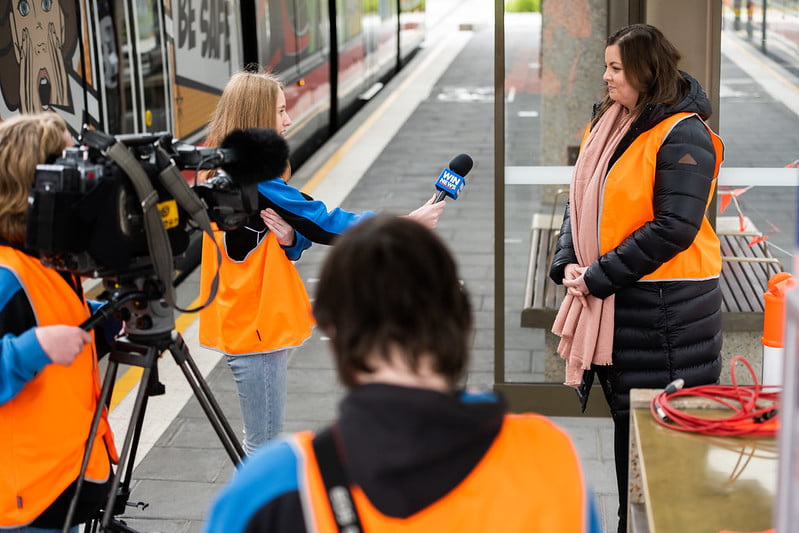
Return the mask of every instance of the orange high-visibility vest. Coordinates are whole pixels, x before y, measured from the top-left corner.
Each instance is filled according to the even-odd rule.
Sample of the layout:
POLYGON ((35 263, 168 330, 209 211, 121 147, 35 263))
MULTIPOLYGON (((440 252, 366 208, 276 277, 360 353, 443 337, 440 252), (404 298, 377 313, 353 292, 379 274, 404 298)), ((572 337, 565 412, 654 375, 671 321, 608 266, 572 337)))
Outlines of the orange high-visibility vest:
MULTIPOLYGON (((599 223, 600 255, 613 250, 626 238, 645 223, 654 219, 653 200, 658 151, 669 133, 681 121, 697 115, 693 113, 678 113, 665 119, 649 130, 640 134, 618 159, 609 171, 603 187, 599 223)), ((698 233, 692 244, 653 272, 643 277, 642 280, 699 280, 717 277, 721 271, 721 259, 719 239, 705 216, 698 233)), ((716 154, 716 161, 712 187, 709 192, 706 204, 707 209, 715 191, 715 182, 723 157, 723 144, 719 137, 702 121, 712 140, 716 154)))
MULTIPOLYGON (((428 507, 407 518, 388 517, 376 509, 358 486, 350 486, 364 532, 393 533, 451 531, 462 533, 483 533, 489 531, 508 533, 538 531, 565 533, 583 533, 586 529, 587 491, 578 457, 569 437, 546 418, 532 414, 506 415, 501 431, 485 455, 468 476, 449 493, 428 507)), ((304 479, 299 489, 305 510, 306 526, 309 532, 334 533, 338 531, 311 444, 312 433, 300 433, 294 437, 305 462, 304 479)))
MULTIPOLYGON (((37 376, 25 385, 15 397, 0 407, 0 515, 0 527, 25 525, 34 520, 78 477, 92 420, 101 390, 99 373, 93 343, 89 343, 69 367, 50 363, 37 376)), ((88 306, 58 273, 43 266, 39 260, 7 246, 0 246, 0 263, 17 277, 29 299, 39 326, 64 324, 78 326, 90 316, 88 306)), ((113 437, 104 412, 92 449, 85 478, 99 483, 107 480, 110 473, 109 453, 116 462, 113 437)))
MULTIPOLYGON (((225 253, 224 232, 215 229, 214 235, 223 257, 219 273, 220 280, 217 295, 210 305, 200 312, 199 341, 201 345, 227 354, 240 355, 262 353, 301 345, 311 334, 311 329, 314 324, 310 303, 304 285, 293 263, 287 257, 273 232, 268 232, 266 236, 250 253, 244 261, 234 261, 225 253)), ((208 237, 204 235, 200 293, 202 301, 207 298, 216 268, 216 249, 208 237)))

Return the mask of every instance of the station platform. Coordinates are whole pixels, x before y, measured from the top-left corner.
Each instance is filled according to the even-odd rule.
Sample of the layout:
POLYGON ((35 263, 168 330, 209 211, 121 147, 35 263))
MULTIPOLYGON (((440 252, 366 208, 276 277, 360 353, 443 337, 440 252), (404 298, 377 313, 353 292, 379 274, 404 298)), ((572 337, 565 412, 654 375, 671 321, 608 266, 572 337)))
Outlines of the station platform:
MULTIPOLYGON (((456 154, 469 153, 475 162, 460 200, 449 202, 437 230, 455 253, 462 276, 472 295, 476 319, 476 337, 467 386, 493 387, 494 290, 493 75, 493 3, 482 0, 428 0, 431 36, 415 58, 350 122, 293 175, 292 184, 328 204, 357 212, 365 210, 406 214, 432 196, 434 180, 456 154)), ((143 502, 121 517, 129 527, 141 532, 200 532, 211 502, 235 469, 176 365, 167 354, 158 366, 167 394, 150 398, 135 462, 130 503, 143 502)), ((770 94, 737 57, 735 62, 724 56, 721 76, 729 81, 721 100, 721 134, 728 146, 728 165, 743 167, 781 166, 798 157, 799 131, 794 98, 799 102, 796 79, 792 96, 781 98, 770 94), (773 131, 755 134, 747 124, 767 112, 773 131)), ((285 432, 321 429, 334 418, 343 389, 338 385, 325 338, 317 331, 303 346, 293 351, 289 364, 285 432)), ((571 435, 581 456, 587 478, 597 497, 606 531, 615 531, 617 498, 614 467, 612 422, 606 418, 561 417, 553 419, 571 435)), ((220 354, 198 347, 196 314, 178 317, 177 328, 237 434, 241 434, 241 421, 234 382, 220 354)), ((754 213, 766 214, 779 230, 770 238, 787 251, 793 250, 796 192, 794 187, 770 187, 749 191, 744 201, 754 213)), ((506 254, 526 258, 529 244, 529 214, 542 209, 536 186, 514 185, 506 192, 515 213, 524 201, 524 216, 507 217, 506 254)), ((522 303, 521 294, 506 297, 507 350, 522 354, 544 349, 543 331, 515 328, 522 303)), ((120 382, 116 388, 132 392, 115 396, 110 420, 120 443, 128 423, 136 387, 120 382)), ((296 264, 311 296, 327 249, 314 245, 296 264)), ((199 270, 188 276, 178 290, 182 308, 197 298, 199 270)), ((524 280, 526 265, 506 272, 509 284, 524 280)), ((524 376, 528 369, 508 368, 509 375, 524 376)), ((129 383, 136 383, 136 375, 125 375, 129 383)), ((539 140, 530 138, 530 148, 539 140)))

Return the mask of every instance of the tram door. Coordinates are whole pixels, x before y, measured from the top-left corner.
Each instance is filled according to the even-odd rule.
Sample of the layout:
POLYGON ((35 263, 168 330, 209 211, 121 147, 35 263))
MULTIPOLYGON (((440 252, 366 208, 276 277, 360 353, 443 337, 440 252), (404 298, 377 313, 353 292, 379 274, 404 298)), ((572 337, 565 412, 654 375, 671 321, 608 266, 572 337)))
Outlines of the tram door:
POLYGON ((112 86, 106 84, 108 128, 111 133, 131 133, 173 131, 172 116, 170 111, 171 91, 167 69, 163 6, 161 0, 113 0, 111 14, 114 28, 117 34, 120 53, 118 88, 114 91, 112 76, 106 76, 107 83, 111 79, 112 86), (113 122, 118 128, 112 127, 113 122))

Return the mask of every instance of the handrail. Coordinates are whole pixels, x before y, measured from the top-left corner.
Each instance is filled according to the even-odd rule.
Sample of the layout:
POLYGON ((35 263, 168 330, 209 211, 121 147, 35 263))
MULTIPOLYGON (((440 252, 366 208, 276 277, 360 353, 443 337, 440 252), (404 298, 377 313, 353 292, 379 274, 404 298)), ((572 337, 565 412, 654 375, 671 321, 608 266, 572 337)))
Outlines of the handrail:
MULTIPOLYGON (((795 168, 769 167, 726 167, 722 166, 719 173, 718 184, 722 186, 799 186, 799 169, 795 168)), ((573 166, 505 166, 505 185, 534 185, 557 184, 570 184, 573 166)))

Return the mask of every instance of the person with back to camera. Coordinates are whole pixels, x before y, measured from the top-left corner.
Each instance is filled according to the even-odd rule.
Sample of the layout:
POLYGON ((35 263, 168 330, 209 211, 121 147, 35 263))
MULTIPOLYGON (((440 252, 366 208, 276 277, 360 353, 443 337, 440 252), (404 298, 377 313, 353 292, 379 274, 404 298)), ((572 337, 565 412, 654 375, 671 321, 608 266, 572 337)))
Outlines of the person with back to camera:
MULTIPOLYGON (((282 431, 286 392, 286 377, 289 351, 309 338, 314 323, 307 294, 302 281, 293 264, 313 242, 328 244, 345 229, 373 213, 356 214, 337 208, 329 211, 324 203, 312 199, 287 183, 291 172, 288 166, 282 176, 266 175, 258 185, 260 214, 252 217, 246 225, 236 230, 215 232, 216 243, 223 252, 223 261, 219 271, 219 289, 213 302, 200 313, 199 338, 201 345, 224 353, 236 382, 244 425, 244 449, 247 454, 282 431)), ((232 135, 245 142, 253 128, 271 128, 283 135, 292 122, 287 112, 285 96, 278 78, 266 73, 248 70, 233 75, 226 86, 211 120, 207 142, 211 146, 219 146, 232 135)), ((216 263, 214 243, 204 238, 200 292, 205 296, 209 294, 216 263)), ((433 198, 409 215, 430 227, 435 227, 446 202, 432 203, 433 198)))
MULTIPOLYGON (((90 316, 90 309, 83 297, 80 281, 76 276, 46 268, 34 253, 24 248, 29 190, 33 184, 36 166, 73 143, 64 120, 53 112, 34 115, 19 115, 0 124, 0 338, 0 475, 0 530, 19 533, 26 532, 61 531, 73 496, 100 390, 100 382, 93 335, 77 327, 90 316)), ((93 446, 72 525, 87 521, 105 503, 111 480, 110 456, 116 458, 113 437, 104 415, 93 446)), ((78 533, 75 525, 70 531, 78 533)))
POLYGON ((596 106, 574 170, 569 199, 550 271, 550 278, 569 289, 551 330, 562 338, 558 351, 566 361, 566 384, 576 387, 584 409, 595 373, 599 378, 614 421, 615 460, 619 495, 619 531, 626 531, 629 412, 629 393, 632 388, 663 388, 679 377, 689 386, 718 383, 721 366, 721 294, 718 280, 721 270, 720 243, 706 216, 723 156, 723 143, 704 121, 711 113, 710 101, 697 81, 676 67, 681 55, 657 28, 650 25, 638 24, 623 28, 609 38, 605 50, 607 97, 596 106))
POLYGON ((460 387, 467 370, 473 327, 472 307, 451 253, 435 233, 408 218, 377 215, 353 226, 335 243, 322 268, 314 302, 314 316, 329 339, 338 378, 347 390, 334 424, 316 435, 306 431, 276 440, 259 450, 242 465, 215 501, 204 528, 209 533, 253 531, 330 533, 338 531, 393 532, 600 532, 593 496, 585 484, 579 459, 569 436, 542 415, 508 413, 504 399, 495 392, 466 391, 460 387), (335 466, 341 469, 330 483, 341 516, 350 518, 336 525, 324 477, 336 473, 335 466), (347 487, 355 507, 343 507, 347 487), (361 529, 346 529, 358 522, 361 529))

